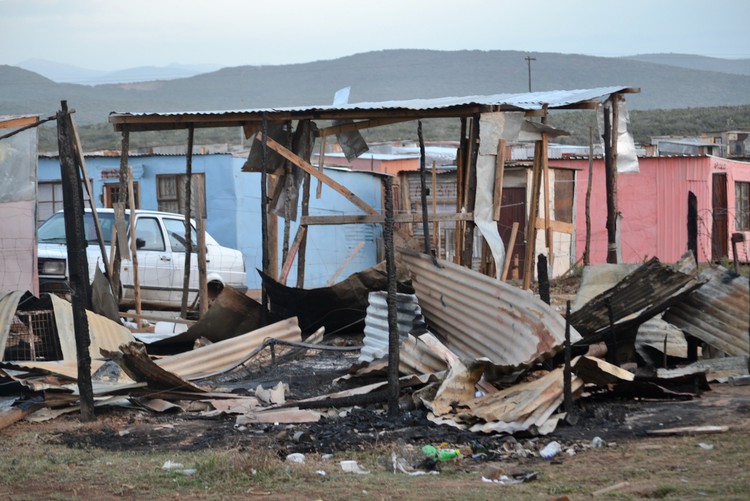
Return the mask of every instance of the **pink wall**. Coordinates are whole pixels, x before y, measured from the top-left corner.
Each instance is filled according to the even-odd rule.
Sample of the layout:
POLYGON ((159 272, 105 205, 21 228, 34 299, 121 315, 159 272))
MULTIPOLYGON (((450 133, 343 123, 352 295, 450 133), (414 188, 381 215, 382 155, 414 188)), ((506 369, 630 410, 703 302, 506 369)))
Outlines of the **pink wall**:
MULTIPOLYGON (((711 161, 716 159, 712 157, 649 157, 640 159, 640 173, 619 174, 617 183, 620 236, 623 263, 637 263, 654 256, 666 263, 676 262, 687 249, 687 226, 688 194, 691 190, 698 199, 698 259, 703 262, 710 258, 710 235, 712 218, 711 203, 711 161)), ((602 159, 594 161, 591 201, 591 263, 606 263, 607 239, 606 222, 607 214, 604 166, 602 159)), ((588 160, 553 160, 550 165, 579 169, 576 184, 576 260, 582 257, 585 247, 586 234, 585 201, 588 178, 588 160)), ((730 179, 728 186, 729 208, 734 206, 734 188, 730 179)), ((730 170, 735 172, 737 162, 731 162, 730 170)), ((733 228, 733 221, 730 217, 730 235, 733 228)))

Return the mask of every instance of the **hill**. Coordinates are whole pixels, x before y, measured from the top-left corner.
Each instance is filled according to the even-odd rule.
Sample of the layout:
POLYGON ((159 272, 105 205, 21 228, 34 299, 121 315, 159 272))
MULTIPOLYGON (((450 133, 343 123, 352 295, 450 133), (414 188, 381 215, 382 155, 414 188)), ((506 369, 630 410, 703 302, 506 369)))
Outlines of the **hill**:
POLYGON ((710 71, 748 76, 750 73, 750 59, 732 59, 716 58, 686 54, 666 53, 668 54, 644 54, 626 57, 625 59, 672 66, 705 71, 710 71))
POLYGON ((526 55, 536 58, 532 63, 532 89, 536 91, 620 85, 641 87, 641 94, 628 96, 630 108, 637 110, 739 105, 750 104, 750 76, 716 71, 707 71, 625 58, 609 58, 551 53, 528 53, 512 51, 464 51, 387 50, 358 54, 337 59, 290 65, 233 67, 185 78, 132 84, 114 84, 91 86, 57 83, 26 70, 10 66, 0 66, 0 114, 38 113, 47 116, 59 109, 59 100, 66 99, 75 110, 80 124, 104 123, 111 111, 187 111, 239 109, 274 106, 329 104, 336 90, 346 86, 352 86, 350 102, 485 94, 526 92, 528 88, 526 55))

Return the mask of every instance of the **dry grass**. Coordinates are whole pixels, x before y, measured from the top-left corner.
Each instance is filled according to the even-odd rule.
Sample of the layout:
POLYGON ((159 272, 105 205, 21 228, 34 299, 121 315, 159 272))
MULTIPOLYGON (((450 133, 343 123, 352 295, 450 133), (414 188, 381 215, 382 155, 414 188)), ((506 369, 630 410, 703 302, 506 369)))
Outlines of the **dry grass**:
POLYGON ((530 469, 539 473, 536 480, 512 486, 491 485, 481 481, 482 471, 488 464, 467 458, 442 464, 440 475, 412 477, 392 473, 390 463, 391 447, 384 445, 372 450, 353 452, 326 458, 318 454, 308 455, 304 464, 289 464, 268 448, 205 449, 197 452, 111 452, 81 444, 76 448, 55 444, 55 435, 84 426, 54 421, 40 425, 20 423, 2 432, 0 451, 0 498, 13 500, 90 498, 169 499, 312 499, 339 500, 366 499, 460 499, 468 501, 495 498, 509 499, 553 499, 564 496, 574 499, 591 498, 593 493, 614 486, 610 492, 600 495, 596 499, 747 499, 750 483, 746 462, 750 441, 749 426, 740 425, 723 434, 699 436, 665 437, 626 441, 605 449, 594 449, 551 463, 535 458, 524 464, 499 463, 499 467, 508 473, 530 469), (355 459, 370 474, 360 475, 340 471, 339 460, 355 459), (193 476, 161 469, 167 459, 196 470, 193 476), (700 443, 712 445, 710 450, 700 447, 700 443))

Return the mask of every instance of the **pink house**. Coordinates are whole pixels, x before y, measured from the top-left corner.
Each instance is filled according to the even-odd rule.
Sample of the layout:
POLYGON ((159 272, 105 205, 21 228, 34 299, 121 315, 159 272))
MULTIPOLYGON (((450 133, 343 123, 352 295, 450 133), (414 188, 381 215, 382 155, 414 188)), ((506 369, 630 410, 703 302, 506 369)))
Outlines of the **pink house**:
MULTIPOLYGON (((734 260, 732 252, 732 235, 736 234, 737 261, 750 262, 750 163, 711 156, 676 156, 672 157, 644 157, 639 159, 640 173, 619 173, 617 180, 617 205, 620 216, 618 226, 622 262, 629 263, 640 262, 654 256, 666 263, 675 263, 688 248, 696 250, 698 262, 716 261, 726 258, 734 260)), ((591 199, 591 263, 605 263, 607 251, 605 174, 603 159, 596 159, 593 164, 591 199)), ((576 261, 583 256, 586 240, 586 211, 585 206, 589 164, 588 159, 550 159, 550 166, 577 169, 575 205, 575 235, 572 252, 576 261)))

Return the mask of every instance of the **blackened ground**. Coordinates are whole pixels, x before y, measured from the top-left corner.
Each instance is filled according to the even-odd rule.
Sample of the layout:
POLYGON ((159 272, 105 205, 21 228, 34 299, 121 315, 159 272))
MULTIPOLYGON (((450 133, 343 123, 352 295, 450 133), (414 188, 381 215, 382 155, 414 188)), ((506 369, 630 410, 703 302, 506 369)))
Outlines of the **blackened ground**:
MULTIPOLYGON (((642 437, 652 430, 687 426, 747 424, 750 420, 750 386, 730 386, 726 384, 713 384, 711 390, 696 399, 685 401, 624 399, 603 393, 578 400, 575 404, 577 421, 574 426, 562 422, 553 434, 545 437, 490 435, 462 431, 446 425, 438 426, 427 420, 425 409, 402 411, 397 418, 390 419, 383 403, 347 409, 333 409, 320 422, 294 425, 255 424, 236 427, 236 416, 201 417, 193 413, 155 414, 139 409, 107 408, 99 409, 95 425, 56 436, 53 441, 78 448, 94 447, 111 450, 137 450, 186 451, 237 448, 241 450, 261 447, 271 449, 281 456, 294 452, 334 453, 367 449, 382 445, 402 443, 419 444, 439 444, 445 442, 463 450, 465 454, 479 455, 488 460, 526 457, 524 451, 536 450, 551 440, 558 440, 565 447, 580 447, 597 437, 609 442, 642 437)), ((326 394, 362 385, 366 382, 358 379, 338 381, 356 361, 359 352, 279 353, 273 365, 268 357, 226 375, 199 383, 217 391, 251 394, 259 384, 267 388, 283 381, 289 385, 288 401, 326 394)), ((78 419, 74 415, 57 419, 78 419)))

